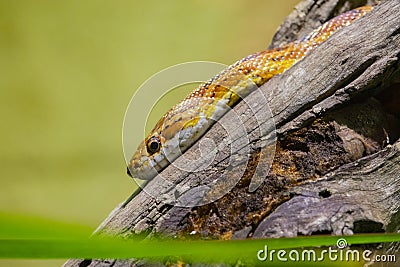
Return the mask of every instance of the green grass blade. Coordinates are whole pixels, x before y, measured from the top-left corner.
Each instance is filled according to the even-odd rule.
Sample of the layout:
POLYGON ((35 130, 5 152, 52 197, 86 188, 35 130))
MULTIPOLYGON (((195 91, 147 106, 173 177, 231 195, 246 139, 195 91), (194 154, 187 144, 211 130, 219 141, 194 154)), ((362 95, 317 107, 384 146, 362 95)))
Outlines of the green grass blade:
MULTIPOLYGON (((128 240, 123 240, 119 238, 100 238, 96 237, 88 238, 91 234, 92 229, 88 227, 60 222, 31 216, 0 213, 0 259, 48 259, 81 258, 149 258, 162 260, 169 257, 183 259, 187 262, 217 262, 234 263, 238 261, 245 262, 244 265, 249 265, 248 262, 257 262, 257 252, 268 247, 268 251, 285 249, 286 250, 294 249, 301 251, 305 248, 314 248, 318 251, 325 247, 335 245, 340 238, 344 238, 348 245, 365 244, 387 242, 400 242, 400 234, 367 234, 341 237, 333 236, 314 236, 310 237, 259 239, 217 241, 183 241, 167 239, 159 239, 143 240, 142 236, 128 240)), ((318 263, 324 266, 338 266, 334 263, 327 261, 318 263)), ((274 267, 285 263, 274 261, 274 267)), ((344 265, 348 266, 360 266, 358 265, 344 265)))
MULTIPOLYGON (((226 259, 255 258, 257 251, 264 248, 267 244, 269 250, 287 249, 334 245, 340 237, 327 236, 320 236, 316 237, 307 237, 272 239, 238 240, 220 241, 185 241, 163 240, 155 240, 142 242, 138 241, 102 238, 104 239, 93 238, 91 239, 68 239, 64 240, 56 239, 0 239, 0 258, 132 258, 178 256, 185 257, 190 256, 192 260, 207 259, 226 259)), ((361 244, 400 241, 400 234, 380 234, 378 235, 368 235, 348 236, 344 237, 349 244, 361 244)))

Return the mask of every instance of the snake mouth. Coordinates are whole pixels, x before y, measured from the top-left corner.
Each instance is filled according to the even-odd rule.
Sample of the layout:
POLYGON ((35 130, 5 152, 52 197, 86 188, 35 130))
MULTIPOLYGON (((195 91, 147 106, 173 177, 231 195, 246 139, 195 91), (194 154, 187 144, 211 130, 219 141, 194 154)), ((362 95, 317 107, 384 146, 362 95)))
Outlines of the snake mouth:
POLYGON ((135 179, 146 180, 150 180, 156 176, 159 173, 160 169, 158 165, 154 166, 146 162, 143 164, 139 164, 136 162, 133 164, 129 164, 127 167, 127 173, 131 178, 135 179))

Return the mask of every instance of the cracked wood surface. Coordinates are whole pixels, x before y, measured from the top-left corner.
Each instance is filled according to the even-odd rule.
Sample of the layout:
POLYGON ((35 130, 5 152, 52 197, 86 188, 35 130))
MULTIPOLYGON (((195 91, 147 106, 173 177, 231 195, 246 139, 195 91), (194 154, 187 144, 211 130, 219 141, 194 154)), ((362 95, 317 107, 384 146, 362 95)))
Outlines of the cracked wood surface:
MULTIPOLYGON (((396 104, 387 112, 387 101, 398 98, 400 41, 400 1, 388 0, 383 2, 363 19, 337 33, 303 60, 281 75, 277 76, 260 88, 267 101, 273 118, 263 116, 261 107, 252 112, 250 108, 265 106, 257 93, 252 94, 222 118, 222 124, 215 124, 203 138, 209 138, 220 144, 226 137, 221 125, 228 124, 236 114, 241 114, 250 144, 251 157, 243 176, 238 177, 238 169, 243 164, 239 159, 236 165, 229 162, 230 148, 237 156, 248 152, 232 141, 233 146, 227 146, 228 151, 221 151, 209 168, 192 174, 178 169, 171 165, 161 175, 174 183, 167 186, 158 175, 124 208, 116 207, 98 229, 96 234, 116 234, 127 238, 143 231, 184 237, 191 232, 195 232, 197 236, 223 239, 251 237, 255 238, 306 235, 322 233, 339 234, 349 234, 361 232, 399 231, 399 143, 384 147, 388 136, 394 143, 399 134, 396 104), (276 124, 277 141, 274 161, 264 183, 254 192, 249 192, 249 184, 256 167, 260 149, 260 125, 270 126, 272 121, 276 124), (198 207, 181 207, 165 204, 162 199, 175 203, 197 204, 214 193, 204 194, 204 189, 213 181, 221 177, 221 172, 238 183, 230 193, 214 202, 198 207), (151 197, 147 192, 157 192, 157 198, 151 197), (391 91, 388 98, 381 92, 391 91)), ((322 21, 354 7, 351 1, 314 1, 308 0, 300 3, 295 10, 282 25, 274 39, 272 46, 299 38, 322 21)), ((135 266, 145 262, 132 260, 70 260, 63 266, 135 266)), ((187 157, 197 158, 198 143, 185 153, 187 157)), ((270 131, 264 131, 261 135, 275 137, 270 131)), ((361 6, 369 1, 357 1, 361 6)))

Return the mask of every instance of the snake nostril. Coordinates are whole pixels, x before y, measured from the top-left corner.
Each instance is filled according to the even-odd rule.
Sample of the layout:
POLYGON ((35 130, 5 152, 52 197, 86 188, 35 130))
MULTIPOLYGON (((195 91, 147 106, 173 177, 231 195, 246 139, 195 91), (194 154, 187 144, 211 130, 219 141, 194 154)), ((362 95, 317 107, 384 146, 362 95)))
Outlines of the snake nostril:
POLYGON ((127 174, 131 177, 133 177, 130 171, 129 167, 127 167, 127 174))

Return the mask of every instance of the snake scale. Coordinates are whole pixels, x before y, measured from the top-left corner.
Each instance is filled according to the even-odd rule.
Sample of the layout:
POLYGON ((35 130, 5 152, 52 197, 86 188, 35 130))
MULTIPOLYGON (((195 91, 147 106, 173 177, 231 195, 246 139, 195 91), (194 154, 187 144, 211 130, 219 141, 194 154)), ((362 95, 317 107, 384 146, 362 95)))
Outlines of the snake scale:
POLYGON ((208 130, 215 121, 222 117, 225 112, 253 90, 262 85, 274 76, 283 72, 302 59, 314 49, 329 38, 335 32, 362 17, 373 8, 369 6, 365 6, 344 13, 330 20, 300 40, 272 49, 252 54, 236 62, 206 82, 202 84, 178 104, 169 110, 158 122, 150 133, 138 147, 128 165, 128 174, 133 177, 145 180, 150 180, 159 172, 167 166, 192 145, 208 130))

